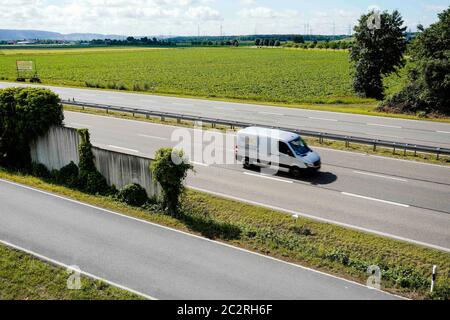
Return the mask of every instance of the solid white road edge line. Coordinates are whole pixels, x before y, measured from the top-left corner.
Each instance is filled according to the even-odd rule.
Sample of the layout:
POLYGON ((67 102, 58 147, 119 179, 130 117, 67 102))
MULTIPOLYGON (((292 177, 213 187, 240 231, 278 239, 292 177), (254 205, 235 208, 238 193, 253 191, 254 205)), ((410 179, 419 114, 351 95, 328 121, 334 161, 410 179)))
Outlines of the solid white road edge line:
POLYGON ((211 194, 216 196, 225 198, 237 201, 270 209, 283 212, 290 214, 294 216, 299 216, 311 219, 317 221, 321 222, 328 223, 351 229, 368 233, 401 241, 412 243, 418 245, 435 249, 446 252, 450 252, 450 248, 447 248, 411 239, 390 234, 370 229, 336 221, 334 220, 323 218, 308 214, 275 206, 270 205, 245 199, 225 194, 207 190, 191 186, 187 186, 190 188, 197 191, 211 194))
POLYGON ((200 162, 191 161, 190 163, 194 165, 202 166, 205 167, 209 167, 209 165, 204 163, 200 162))
POLYGON ((256 174, 247 172, 243 172, 244 175, 252 176, 261 178, 273 180, 281 182, 288 183, 292 184, 293 182, 294 181, 284 180, 286 179, 281 179, 265 175, 260 174, 256 174))
POLYGON ((354 170, 353 172, 357 174, 370 176, 382 178, 389 179, 397 181, 406 182, 408 182, 408 180, 394 177, 392 177, 384 175, 377 174, 365 172, 354 170))
POLYGON ((358 198, 373 201, 394 205, 402 207, 408 208, 411 206, 409 205, 403 204, 395 202, 384 200, 379 199, 365 196, 354 194, 353 193, 341 192, 342 195, 358 198))
MULTIPOLYGON (((6 246, 26 253, 36 257, 41 260, 46 261, 54 265, 68 269, 72 267, 71 266, 40 254, 22 247, 0 239, 0 243, 6 246)), ((130 292, 143 297, 150 300, 158 300, 158 299, 130 288, 97 276, 79 269, 80 274, 95 280, 99 280, 104 282, 110 285, 130 292)))
POLYGON ((334 119, 323 118, 317 117, 308 117, 309 119, 318 120, 327 121, 338 122, 338 120, 334 119))
MULTIPOLYGON (((356 285, 372 290, 376 290, 402 299, 408 299, 385 291, 368 287, 360 283, 333 275, 293 263, 252 251, 214 240, 165 226, 141 219, 119 213, 106 209, 78 201, 32 187, 6 180, 0 178, 0 181, 6 183, 30 190, 67 201, 88 207, 124 218, 147 224, 167 230, 175 232, 223 246, 258 256, 281 263, 320 274, 329 277, 333 278, 356 285)), ((264 206, 276 210, 288 212, 286 209, 274 209, 277 207, 272 207, 247 200, 243 200, 230 196, 220 194, 193 187, 189 187, 191 189, 223 197, 251 204, 255 204, 260 206, 264 206)), ((450 252, 450 249, 444 248, 441 250, 450 252)), ((322 219, 310 216, 313 219, 318 220, 322 219)), ((434 245, 421 244, 425 246, 432 246, 434 245)), ((433 246, 437 249, 441 247, 433 246)), ((298 215, 302 215, 301 213, 297 213, 298 215)), ((345 226, 345 223, 340 225, 345 226)), ((420 244, 420 241, 415 243, 420 244)), ((399 240, 403 238, 398 237, 399 240)))
POLYGON ((393 128, 402 129, 402 127, 401 126, 389 125, 377 124, 371 123, 367 123, 368 126, 373 126, 384 127, 393 128))
POLYGON ((261 111, 257 113, 260 114, 269 115, 280 116, 284 116, 284 114, 271 112, 265 112, 261 111))
POLYGON ((450 134, 450 132, 446 131, 435 131, 438 133, 450 134))

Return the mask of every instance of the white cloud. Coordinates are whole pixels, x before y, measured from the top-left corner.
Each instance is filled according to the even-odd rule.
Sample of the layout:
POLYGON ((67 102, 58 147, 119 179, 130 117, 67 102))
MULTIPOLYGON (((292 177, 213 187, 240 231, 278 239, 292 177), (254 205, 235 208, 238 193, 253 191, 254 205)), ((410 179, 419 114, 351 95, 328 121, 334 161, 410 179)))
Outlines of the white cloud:
POLYGON ((292 18, 297 16, 298 12, 295 10, 285 10, 279 11, 275 10, 265 7, 255 7, 257 8, 245 9, 244 9, 237 13, 242 17, 245 18, 262 19, 285 18, 292 18))
POLYGON ((188 17, 193 19, 197 19, 205 21, 212 20, 219 20, 222 18, 220 12, 211 8, 212 7, 202 6, 198 6, 196 7, 192 7, 187 10, 186 15, 188 17))
POLYGON ((425 10, 429 12, 439 13, 447 9, 449 7, 442 5, 438 5, 430 4, 425 6, 425 10))
POLYGON ((257 5, 257 1, 255 0, 240 0, 241 5, 246 6, 253 6, 257 5))

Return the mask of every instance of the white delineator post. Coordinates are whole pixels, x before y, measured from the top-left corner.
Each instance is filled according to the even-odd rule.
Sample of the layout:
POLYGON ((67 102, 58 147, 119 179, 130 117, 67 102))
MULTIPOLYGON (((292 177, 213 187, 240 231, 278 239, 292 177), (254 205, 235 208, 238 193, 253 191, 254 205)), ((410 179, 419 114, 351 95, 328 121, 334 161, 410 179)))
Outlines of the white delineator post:
POLYGON ((434 287, 436 279, 436 271, 437 267, 435 264, 433 267, 432 277, 431 288, 430 292, 433 293, 434 289, 434 287))

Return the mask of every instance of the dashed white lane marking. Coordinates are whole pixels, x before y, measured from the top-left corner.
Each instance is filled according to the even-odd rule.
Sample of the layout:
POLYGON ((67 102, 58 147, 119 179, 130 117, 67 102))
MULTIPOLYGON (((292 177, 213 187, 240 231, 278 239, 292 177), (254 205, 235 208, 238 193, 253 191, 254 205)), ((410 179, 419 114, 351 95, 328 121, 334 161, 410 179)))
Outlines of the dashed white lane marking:
POLYGON ((266 112, 258 112, 258 114, 271 115, 279 116, 283 116, 285 115, 280 113, 266 112))
POLYGON ((168 138, 161 137, 149 135, 143 134, 138 134, 138 136, 152 139, 163 140, 168 140, 168 138))
POLYGON ((392 177, 384 175, 377 174, 365 172, 360 171, 356 171, 355 169, 354 173, 364 175, 376 177, 388 179, 398 181, 404 182, 408 182, 408 180, 400 178, 392 177))
POLYGON ((327 121, 338 122, 338 120, 334 119, 325 118, 315 117, 308 117, 309 119, 318 120, 327 121))
POLYGON ((72 122, 73 123, 69 123, 68 125, 75 126, 75 127, 90 128, 93 126, 89 125, 88 125, 80 123, 72 122))
POLYGON ((286 183, 292 184, 293 182, 294 181, 284 180, 286 179, 281 179, 265 175, 260 174, 256 174, 245 172, 242 173, 245 175, 252 176, 261 178, 273 180, 286 183))
POLYGON ((402 129, 402 127, 401 126, 389 125, 377 124, 371 123, 367 123, 368 126, 375 126, 384 127, 393 128, 402 129))
POLYGON ((110 148, 111 148, 127 151, 135 153, 141 153, 138 150, 126 148, 118 146, 110 145, 107 146, 110 148))
MULTIPOLYGON (((62 267, 66 269, 72 269, 73 267, 66 264, 45 256, 17 245, 15 245, 3 240, 0 240, 0 243, 6 246, 14 249, 20 251, 24 252, 37 258, 57 266, 62 267)), ((105 279, 84 271, 82 270, 77 270, 81 274, 85 276, 95 280, 99 280, 113 286, 130 292, 141 296, 147 299, 152 300, 157 300, 156 298, 129 288, 125 286, 119 284, 105 279)))
POLYGON ((438 133, 450 134, 450 132, 446 131, 435 131, 438 133))
POLYGON ((395 202, 369 197, 364 196, 350 193, 345 192, 341 192, 343 195, 358 198, 373 201, 379 202, 392 205, 398 206, 406 208, 407 208, 411 207, 408 205, 395 202))

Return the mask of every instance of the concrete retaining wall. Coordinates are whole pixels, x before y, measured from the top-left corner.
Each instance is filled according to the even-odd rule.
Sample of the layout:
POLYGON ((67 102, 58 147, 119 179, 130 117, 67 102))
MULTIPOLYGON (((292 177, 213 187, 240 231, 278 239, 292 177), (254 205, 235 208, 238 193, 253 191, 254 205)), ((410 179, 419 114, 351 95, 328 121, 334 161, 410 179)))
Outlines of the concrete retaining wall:
POLYGON ((78 148, 80 141, 79 135, 76 129, 63 127, 54 126, 43 136, 40 137, 30 145, 32 162, 42 163, 50 170, 56 169, 58 170, 70 163, 72 161, 77 164, 79 163, 79 157, 78 148))
MULTIPOLYGON (((110 186, 114 185, 119 189, 128 184, 136 183, 145 188, 149 197, 159 197, 161 194, 161 189, 159 185, 153 181, 152 175, 149 168, 152 159, 140 157, 94 147, 92 149, 95 159, 95 164, 100 173, 105 177, 110 186)), ((47 134, 39 138, 30 145, 32 161, 38 163, 44 164, 49 170, 60 169, 68 164, 72 161, 78 165, 79 163, 79 151, 80 138, 76 129, 65 127, 52 127, 47 134)))
POLYGON ((114 185, 119 189, 128 184, 136 183, 145 188, 149 197, 157 197, 160 193, 158 184, 153 181, 152 174, 149 169, 151 159, 121 153, 94 147, 92 148, 94 154, 96 166, 99 171, 106 179, 110 186, 114 185))

